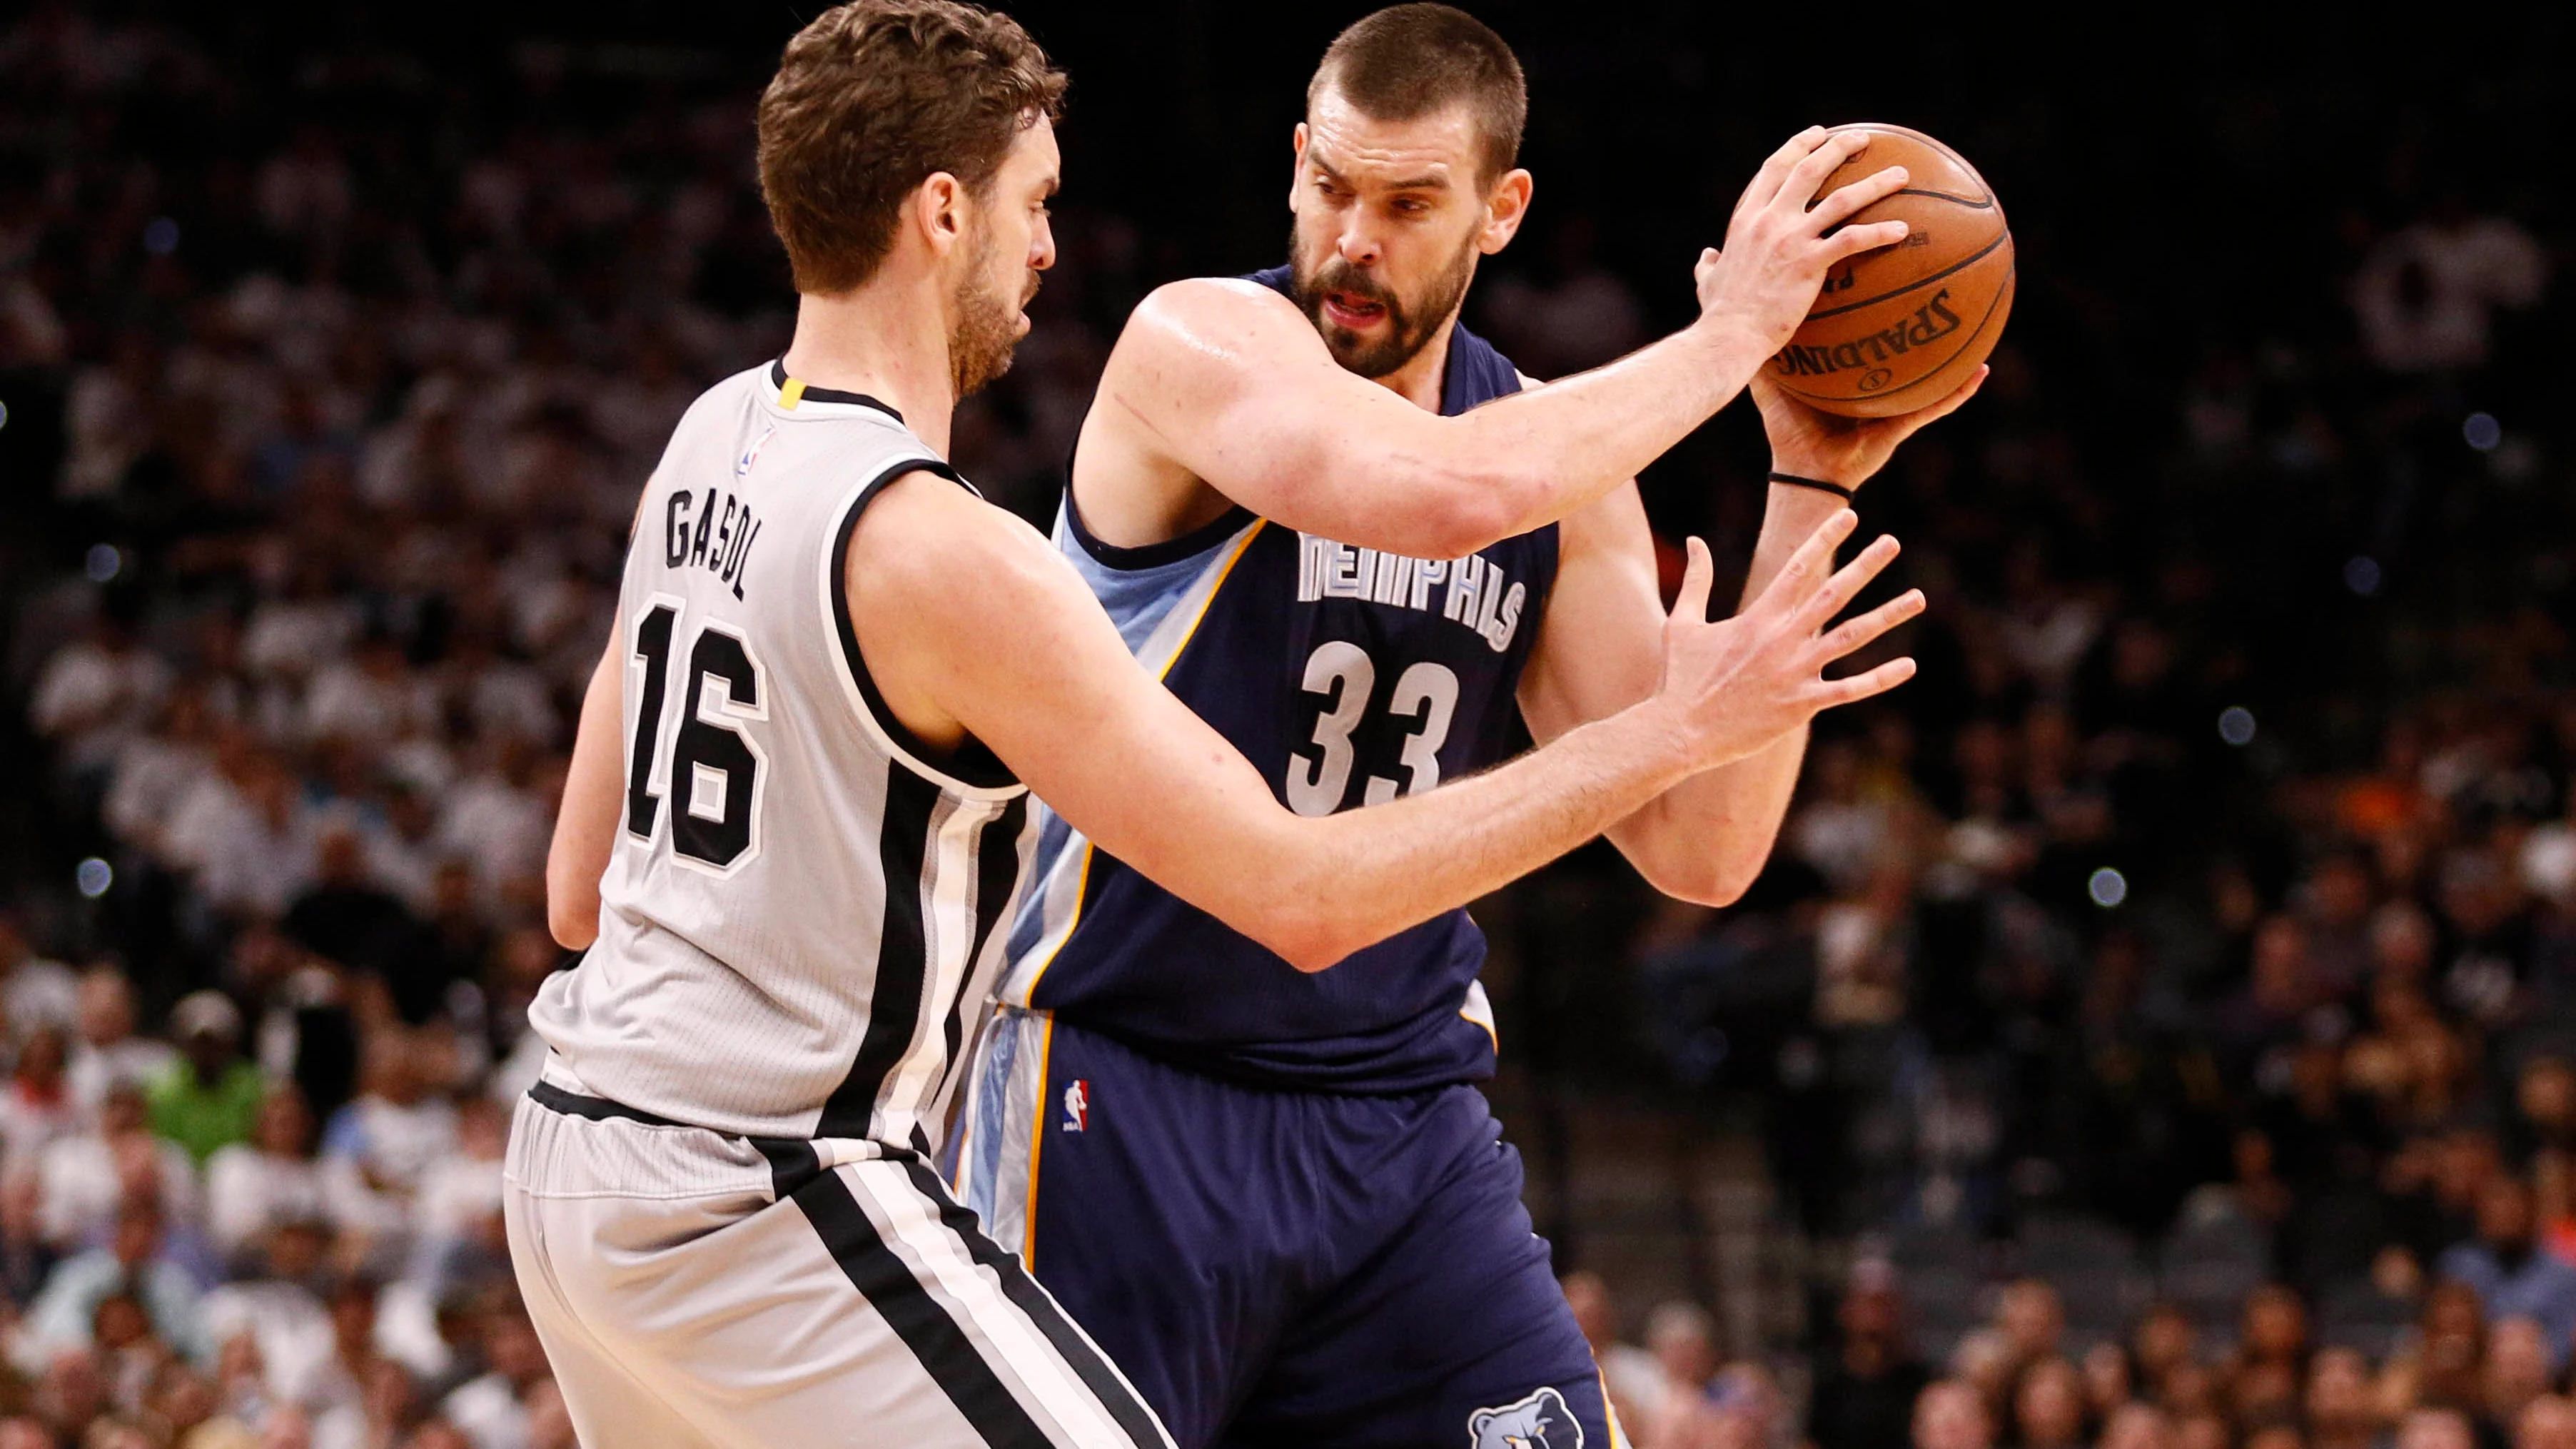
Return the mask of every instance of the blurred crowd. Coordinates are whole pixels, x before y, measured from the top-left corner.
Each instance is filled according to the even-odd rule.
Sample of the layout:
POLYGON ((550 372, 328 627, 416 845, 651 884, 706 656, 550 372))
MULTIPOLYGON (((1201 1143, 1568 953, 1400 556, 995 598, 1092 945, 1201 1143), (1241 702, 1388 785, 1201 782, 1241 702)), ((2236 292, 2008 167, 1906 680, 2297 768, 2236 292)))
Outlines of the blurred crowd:
MULTIPOLYGON (((1485 909, 1513 1069, 1758 1099, 1796 1232, 1824 1266, 1805 1357, 1734 1343, 1685 1298, 1626 1322, 1598 1278, 1567 1282, 1640 1445, 2414 1449, 2576 1446, 2566 1379, 2576 1335, 2576 682, 2568 636, 2576 560, 2560 435, 2532 381, 2567 312, 2562 218, 2458 183, 2419 136, 2317 236, 2310 286, 2098 374, 2055 361, 2154 318, 2050 242, 2043 199, 2015 198, 2026 258, 2021 316, 1976 407, 1912 444, 1859 501, 1934 605, 1900 643, 1924 668, 1889 704, 1821 728, 1774 868, 1728 911, 1658 904, 1596 854, 1485 909)), ((571 1437, 510 1281, 497 1213, 506 1113, 538 1062, 522 1008, 561 957, 542 927, 542 862, 578 702, 609 617, 634 491, 697 390, 783 346, 792 295, 754 190, 741 77, 530 46, 462 80, 382 47, 310 52, 288 79, 244 71, 185 30, 47 2, 0 27, 0 433, 9 609, 0 744, 32 761, 0 839, 0 1445, 560 1449, 571 1437)), ((1145 283, 1194 262, 1116 215, 1074 211, 1014 372, 960 415, 957 461, 991 496, 1043 522, 1108 340, 1145 283)), ((1605 362, 1661 327, 1592 217, 1564 209, 1487 267, 1471 315, 1535 375, 1605 362)), ((1643 480, 1660 536, 1702 533, 1741 556, 1758 524, 1759 451, 1714 429, 1643 480)), ((2049 143, 2030 128, 1977 142, 2004 165, 2049 143)))

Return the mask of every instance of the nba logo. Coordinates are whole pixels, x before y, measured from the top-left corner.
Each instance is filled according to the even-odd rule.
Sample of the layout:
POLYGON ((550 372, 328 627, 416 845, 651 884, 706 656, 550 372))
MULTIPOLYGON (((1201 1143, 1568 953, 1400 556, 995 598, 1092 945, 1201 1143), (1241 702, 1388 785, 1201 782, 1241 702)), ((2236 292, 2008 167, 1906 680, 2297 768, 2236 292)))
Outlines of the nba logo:
POLYGON ((1063 1094, 1065 1116, 1060 1129, 1067 1132, 1083 1132, 1087 1130, 1087 1122, 1090 1104, 1087 1079, 1076 1079, 1068 1085, 1063 1094))

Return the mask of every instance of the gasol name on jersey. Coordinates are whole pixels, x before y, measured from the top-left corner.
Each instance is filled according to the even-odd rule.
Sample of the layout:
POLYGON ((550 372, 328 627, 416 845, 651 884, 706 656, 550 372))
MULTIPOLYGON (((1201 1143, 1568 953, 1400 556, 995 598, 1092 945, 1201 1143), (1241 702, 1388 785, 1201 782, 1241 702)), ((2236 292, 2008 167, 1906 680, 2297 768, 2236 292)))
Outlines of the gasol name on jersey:
POLYGON ((1420 559, 1358 547, 1300 532, 1297 600, 1301 603, 1330 599, 1353 599, 1425 611, 1434 610, 1478 634, 1496 654, 1507 650, 1515 634, 1527 595, 1525 584, 1509 579, 1505 570, 1478 553, 1459 560, 1420 559))
POLYGON ((743 599, 742 577, 747 557, 761 527, 749 508, 728 491, 718 503, 719 490, 711 486, 699 495, 686 488, 676 489, 667 500, 665 563, 669 568, 703 567, 731 588, 735 600, 743 599))

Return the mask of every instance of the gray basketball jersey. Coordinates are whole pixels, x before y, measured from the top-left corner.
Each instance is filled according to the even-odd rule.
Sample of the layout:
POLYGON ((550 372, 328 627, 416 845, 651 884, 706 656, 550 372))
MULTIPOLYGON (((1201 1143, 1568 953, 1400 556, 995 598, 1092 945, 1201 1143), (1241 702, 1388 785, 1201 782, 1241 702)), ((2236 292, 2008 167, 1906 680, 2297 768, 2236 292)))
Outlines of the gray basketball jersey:
POLYGON ((866 505, 891 480, 923 468, 956 479, 889 407, 861 395, 806 388, 774 364, 720 382, 687 411, 646 489, 620 590, 626 801, 604 883, 599 938, 578 967, 549 979, 530 1012, 535 1027, 587 1091, 676 1122, 752 1137, 863 1138, 929 1149, 941 1133, 961 1056, 1005 954, 996 923, 1010 917, 1033 840, 1025 789, 976 744, 939 766, 881 703, 853 635, 842 578, 847 541, 866 505))

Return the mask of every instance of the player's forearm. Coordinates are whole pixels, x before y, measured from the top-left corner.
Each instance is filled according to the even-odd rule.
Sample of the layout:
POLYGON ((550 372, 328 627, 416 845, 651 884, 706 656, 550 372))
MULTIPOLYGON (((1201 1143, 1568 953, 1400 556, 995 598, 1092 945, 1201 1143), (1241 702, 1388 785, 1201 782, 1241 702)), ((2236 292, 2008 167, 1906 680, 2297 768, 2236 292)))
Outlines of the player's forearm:
POLYGON ((1447 784, 1424 795, 1317 819, 1291 818, 1263 884, 1273 908, 1292 916, 1280 953, 1304 970, 1321 970, 1363 947, 1493 891, 1589 840, 1692 773, 1687 735, 1663 700, 1654 699, 1582 727, 1507 765, 1447 784))
POLYGON ((1388 461, 1413 463, 1430 485, 1412 496, 1438 500, 1440 516, 1421 519, 1429 537, 1348 538, 1357 545, 1456 557, 1559 520, 1597 500, 1654 461, 1731 400, 1766 359, 1760 338, 1704 321, 1605 366, 1516 394, 1451 418, 1427 419, 1419 453, 1400 443, 1388 461))
MULTIPOLYGON (((1757 753, 1688 778, 1670 789, 1612 832, 1615 844, 1656 889, 1677 898, 1715 907, 1734 903, 1766 865, 1794 794, 1810 731, 1801 726, 1757 753)), ((1742 597, 1749 602, 1770 585, 1799 543, 1844 502, 1818 490, 1775 484, 1770 487, 1765 517, 1742 597)))
POLYGON ((547 860, 547 912, 550 934, 567 949, 586 949, 595 938, 601 898, 600 883, 610 857, 622 804, 619 774, 622 721, 622 661, 613 652, 602 659, 585 694, 580 721, 547 860))

